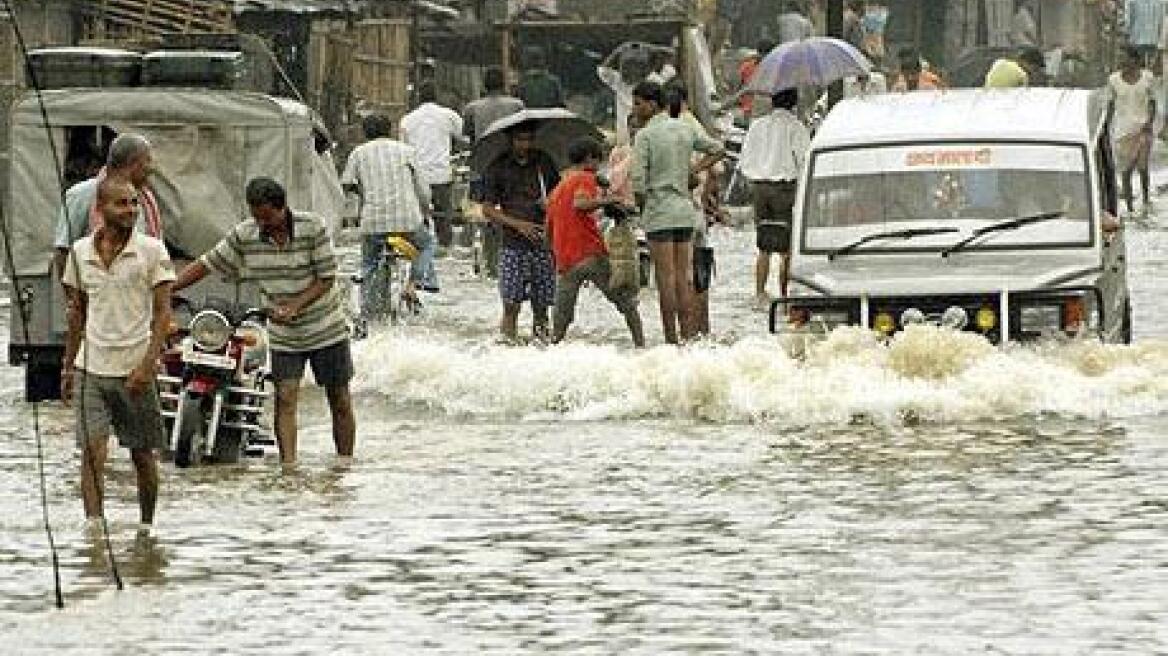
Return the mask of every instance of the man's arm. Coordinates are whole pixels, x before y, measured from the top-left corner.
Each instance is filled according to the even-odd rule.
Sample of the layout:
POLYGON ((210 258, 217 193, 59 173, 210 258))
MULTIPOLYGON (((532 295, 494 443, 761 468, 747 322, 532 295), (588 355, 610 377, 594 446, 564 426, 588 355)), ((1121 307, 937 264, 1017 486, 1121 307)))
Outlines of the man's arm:
POLYGON ((696 151, 705 154, 691 170, 691 174, 698 174, 710 168, 726 157, 725 149, 721 143, 709 136, 700 125, 693 127, 693 146, 696 151))
POLYGON ((58 215, 54 238, 55 253, 53 259, 53 264, 60 280, 64 278, 65 268, 72 242, 85 234, 84 226, 78 227, 73 225, 72 216, 79 211, 88 214, 88 206, 83 206, 75 196, 66 192, 63 204, 58 215))
POLYGON ((61 375, 61 397, 67 403, 71 400, 73 389, 74 365, 80 345, 87 317, 87 295, 78 289, 65 284, 67 303, 66 315, 67 325, 61 375))
POLYGON ((290 299, 278 304, 272 311, 271 319, 279 323, 289 322, 305 310, 330 290, 334 283, 334 278, 317 278, 301 292, 290 299))
POLYGON ((171 287, 170 292, 176 293, 200 281, 209 273, 209 269, 199 260, 195 260, 188 264, 179 274, 176 280, 171 287))
POLYGON ((151 332, 146 352, 142 360, 128 376, 125 384, 127 389, 134 395, 143 392, 154 378, 157 366, 157 362, 170 329, 171 320, 170 301, 172 293, 172 284, 168 282, 163 282, 154 286, 152 293, 152 319, 150 328, 151 332))
POLYGON ((318 224, 314 238, 314 245, 311 254, 311 268, 315 278, 304 290, 280 302, 272 310, 270 318, 278 323, 289 322, 314 303, 332 288, 337 270, 337 262, 331 239, 323 224, 318 224))
POLYGON ((422 212, 425 217, 429 217, 431 213, 432 192, 430 186, 423 181, 419 172, 420 168, 415 152, 410 154, 407 162, 413 186, 422 212))
POLYGON ((358 162, 361 151, 360 146, 351 152, 347 159, 345 167, 339 180, 344 188, 351 185, 356 186, 360 185, 358 162))
POLYGON ((63 279, 65 268, 69 253, 69 249, 57 247, 55 250, 53 257, 53 267, 59 279, 63 279))
POLYGON ((1148 108, 1149 119, 1145 126, 1145 130, 1150 133, 1153 131, 1155 122, 1157 115, 1157 105, 1156 98, 1160 90, 1158 80, 1154 79, 1149 83, 1148 108))
POLYGON ((512 216, 494 204, 487 203, 483 205, 483 213, 485 218, 492 222, 511 229, 519 233, 528 239, 534 242, 538 242, 542 237, 542 232, 539 226, 531 222, 521 220, 512 216))
POLYGON ((246 266, 243 244, 236 229, 232 229, 211 249, 205 253, 198 259, 187 265, 177 277, 174 283, 172 292, 176 293, 202 280, 213 270, 229 279, 238 280, 242 275, 246 266))
POLYGON ((451 132, 452 144, 456 146, 465 146, 469 144, 471 137, 465 133, 466 123, 461 115, 453 110, 449 110, 449 114, 451 121, 451 132))
POLYGON ((629 175, 636 205, 643 210, 647 193, 649 153, 648 138, 643 133, 638 135, 634 141, 632 162, 629 175))

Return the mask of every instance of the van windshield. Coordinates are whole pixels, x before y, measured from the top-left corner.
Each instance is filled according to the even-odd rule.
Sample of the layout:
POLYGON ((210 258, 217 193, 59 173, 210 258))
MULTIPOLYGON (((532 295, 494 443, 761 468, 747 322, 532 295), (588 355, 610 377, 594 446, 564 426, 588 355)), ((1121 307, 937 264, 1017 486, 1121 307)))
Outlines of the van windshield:
POLYGON ((801 247, 807 252, 830 251, 877 232, 930 227, 956 227, 960 233, 938 233, 907 242, 896 240, 873 243, 864 250, 941 249, 984 226, 1012 218, 1059 212, 1060 218, 999 233, 970 245, 969 249, 1029 246, 1089 246, 1092 242, 1091 188, 1088 182, 1086 150, 1079 145, 948 143, 858 148, 816 153, 804 198, 801 247))

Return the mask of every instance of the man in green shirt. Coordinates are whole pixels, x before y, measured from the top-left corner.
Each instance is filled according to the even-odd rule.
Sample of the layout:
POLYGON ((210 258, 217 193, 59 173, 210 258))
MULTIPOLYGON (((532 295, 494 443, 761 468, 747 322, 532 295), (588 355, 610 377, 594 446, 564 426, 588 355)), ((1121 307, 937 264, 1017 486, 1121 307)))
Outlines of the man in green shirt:
POLYGON ((533 46, 527 53, 526 69, 520 80, 518 90, 518 96, 526 108, 530 109, 543 108, 559 108, 565 106, 563 89, 559 78, 547 69, 546 57, 542 49, 533 46))
POLYGON ((723 156, 722 145, 680 119, 672 118, 665 112, 663 92, 659 85, 644 81, 633 90, 633 111, 644 126, 636 135, 631 176, 636 203, 641 209, 641 223, 646 233, 654 266, 665 340, 673 345, 683 341, 695 336, 692 242, 698 221, 703 219, 694 203, 690 183, 691 177, 718 162, 723 156), (695 151, 706 154, 695 166, 691 164, 695 151))

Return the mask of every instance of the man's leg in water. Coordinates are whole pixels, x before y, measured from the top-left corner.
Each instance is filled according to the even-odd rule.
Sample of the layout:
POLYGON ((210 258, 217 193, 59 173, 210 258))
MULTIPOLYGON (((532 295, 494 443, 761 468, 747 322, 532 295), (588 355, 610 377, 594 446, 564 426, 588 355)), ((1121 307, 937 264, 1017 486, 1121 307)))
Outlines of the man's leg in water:
POLYGON ((651 241, 649 243, 650 253, 654 267, 664 339, 668 344, 678 344, 678 309, 676 292, 675 267, 672 257, 672 243, 665 241, 651 241))
POLYGON ((529 252, 530 288, 530 296, 534 319, 533 332, 533 337, 545 341, 549 339, 549 332, 548 311, 556 303, 556 277, 553 257, 550 250, 545 249, 529 252))
POLYGON ((552 343, 558 343, 564 339, 567 330, 573 321, 575 308, 578 301, 578 292, 583 281, 577 273, 587 264, 581 264, 557 277, 553 318, 553 324, 552 343))

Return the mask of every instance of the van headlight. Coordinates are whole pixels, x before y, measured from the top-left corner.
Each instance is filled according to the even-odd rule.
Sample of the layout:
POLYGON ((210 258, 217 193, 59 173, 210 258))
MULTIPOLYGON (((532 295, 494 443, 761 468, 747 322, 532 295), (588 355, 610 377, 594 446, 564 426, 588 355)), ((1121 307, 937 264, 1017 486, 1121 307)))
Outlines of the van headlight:
POLYGON ((921 325, 927 323, 927 318, 923 311, 915 307, 913 308, 909 308, 903 311, 900 316, 900 326, 905 327, 912 325, 921 325))
POLYGON ((224 315, 214 310, 204 310, 196 314, 192 319, 189 326, 190 335, 196 347, 204 351, 219 351, 225 347, 232 333, 232 327, 224 315))
POLYGON ((967 312, 964 308, 957 306, 949 306, 943 313, 940 320, 941 326, 958 331, 965 329, 969 322, 969 316, 967 312))
POLYGON ((1063 309, 1060 305, 1035 305, 1022 307, 1020 311, 1020 330, 1025 333, 1046 333, 1061 330, 1063 309))

